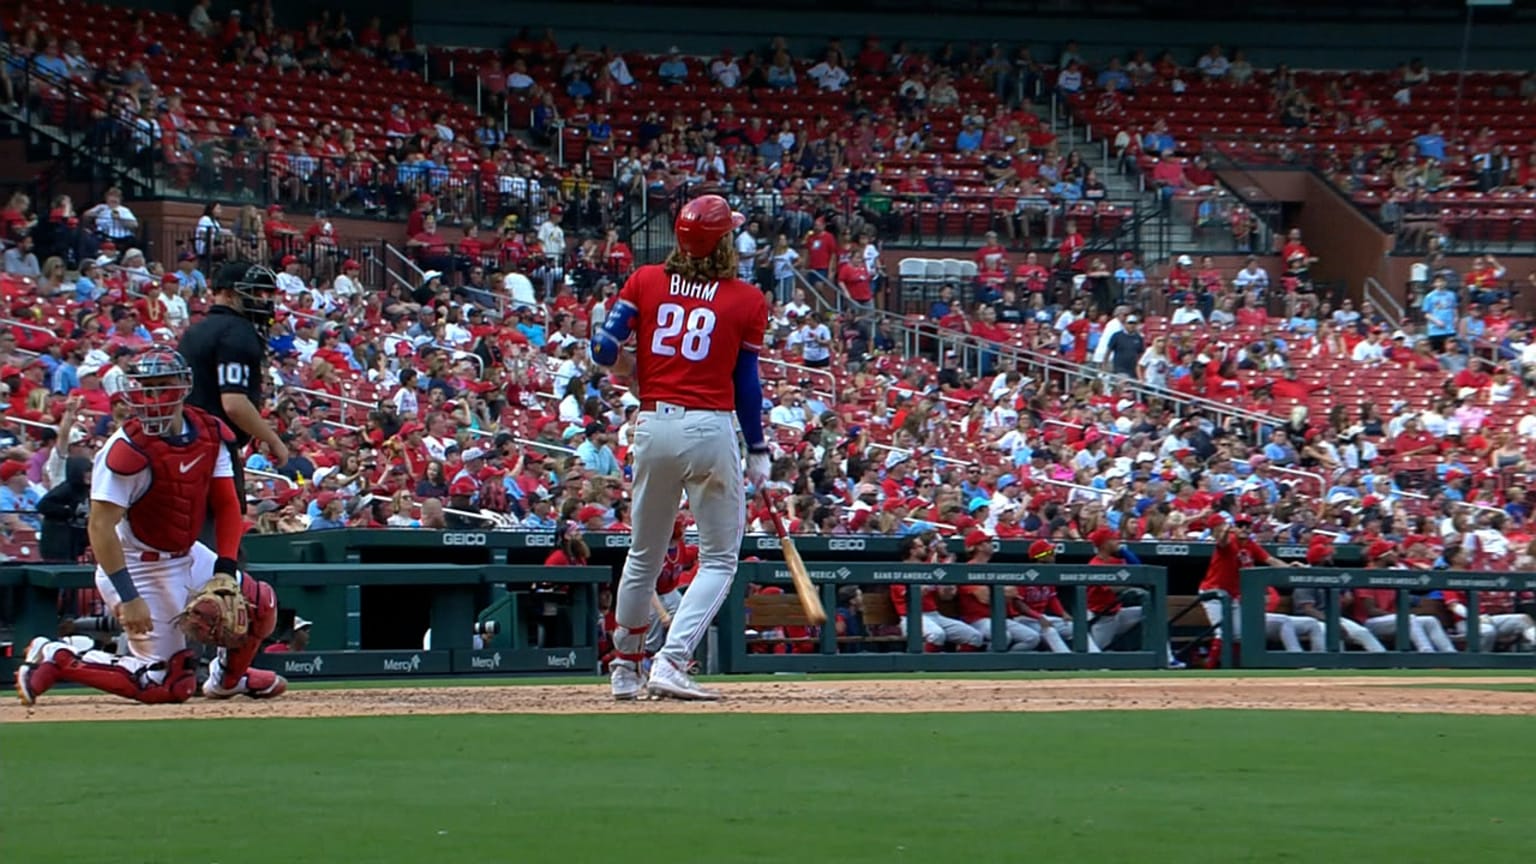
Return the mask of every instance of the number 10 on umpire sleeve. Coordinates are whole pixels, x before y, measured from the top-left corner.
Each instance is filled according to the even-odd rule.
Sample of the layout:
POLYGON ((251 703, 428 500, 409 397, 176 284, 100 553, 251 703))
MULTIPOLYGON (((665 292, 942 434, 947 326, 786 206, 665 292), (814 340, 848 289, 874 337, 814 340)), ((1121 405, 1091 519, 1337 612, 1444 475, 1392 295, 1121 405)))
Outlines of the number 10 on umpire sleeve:
POLYGON ((249 367, 240 363, 228 363, 218 365, 217 370, 219 387, 234 386, 245 388, 249 386, 249 367))

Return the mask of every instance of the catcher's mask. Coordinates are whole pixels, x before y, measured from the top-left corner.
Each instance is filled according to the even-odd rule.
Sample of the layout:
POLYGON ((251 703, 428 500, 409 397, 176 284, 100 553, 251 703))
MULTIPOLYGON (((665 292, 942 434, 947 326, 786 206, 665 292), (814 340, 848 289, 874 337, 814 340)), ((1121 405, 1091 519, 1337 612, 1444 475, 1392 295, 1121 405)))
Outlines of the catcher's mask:
POLYGON ((126 376, 126 382, 122 392, 131 410, 147 434, 159 436, 177 434, 184 401, 190 393, 192 385, 191 369, 179 353, 165 348, 152 348, 136 357, 126 376))
POLYGON ((275 298, 277 289, 276 274, 269 266, 245 261, 234 261, 222 266, 215 277, 214 290, 232 292, 238 300, 238 307, 256 328, 264 339, 267 335, 274 320, 275 298))

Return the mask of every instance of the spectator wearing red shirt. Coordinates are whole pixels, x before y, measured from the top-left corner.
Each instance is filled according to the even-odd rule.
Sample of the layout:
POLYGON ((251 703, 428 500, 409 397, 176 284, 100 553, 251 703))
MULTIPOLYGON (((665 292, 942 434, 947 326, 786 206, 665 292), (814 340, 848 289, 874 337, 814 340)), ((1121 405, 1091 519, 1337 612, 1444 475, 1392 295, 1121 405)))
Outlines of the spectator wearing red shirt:
POLYGON ((838 245, 836 237, 826 229, 824 217, 817 216, 814 221, 813 228, 806 240, 806 265, 810 276, 831 283, 832 268, 838 257, 838 245))
POLYGON ((419 233, 412 235, 405 245, 413 250, 422 269, 445 271, 453 270, 450 244, 438 231, 435 217, 428 216, 424 221, 423 230, 419 233))
POLYGON ((283 206, 276 203, 269 205, 263 227, 270 252, 275 259, 291 252, 294 240, 300 233, 296 227, 286 221, 283 206))
POLYGON ((1047 268, 1039 264, 1037 252, 1030 252, 1026 254, 1024 263, 1015 268, 1013 276, 1015 287, 1020 290, 1036 293, 1043 293, 1049 285, 1050 274, 1047 268))
POLYGON ((842 256, 842 261, 837 272, 837 282, 839 286, 853 302, 861 313, 873 310, 872 277, 861 256, 850 252, 842 256))
POLYGON ((985 244, 975 252, 974 260, 980 270, 1006 271, 1007 248, 1000 244, 998 234, 994 231, 988 231, 985 235, 985 244))
POLYGON ((1057 263, 1059 267, 1064 267, 1079 271, 1083 269, 1085 263, 1082 259, 1082 252, 1086 244, 1085 238, 1079 233, 1076 221, 1068 218, 1065 223, 1064 234, 1058 249, 1058 256, 1057 263))
POLYGON ((1423 429, 1417 416, 1408 417, 1404 424, 1403 431, 1392 440, 1392 448, 1398 458, 1410 458, 1431 455, 1438 451, 1438 441, 1432 434, 1423 429))
POLYGON ((564 521, 559 537, 560 546, 551 552, 544 561, 544 566, 584 566, 590 558, 590 550, 583 538, 581 523, 575 520, 564 521))
MULTIPOLYGON (((1241 639, 1239 601, 1241 593, 1239 574, 1242 569, 1258 566, 1299 566, 1273 558, 1251 538, 1252 519, 1244 514, 1237 514, 1229 526, 1223 514, 1215 514, 1209 518, 1214 546, 1206 574, 1199 586, 1201 592, 1217 590, 1225 591, 1232 599, 1233 639, 1241 639)), ((1221 641, 1224 637, 1221 602, 1215 600, 1202 601, 1208 619, 1217 629, 1217 636, 1212 643, 1208 668, 1214 668, 1219 664, 1221 641)))

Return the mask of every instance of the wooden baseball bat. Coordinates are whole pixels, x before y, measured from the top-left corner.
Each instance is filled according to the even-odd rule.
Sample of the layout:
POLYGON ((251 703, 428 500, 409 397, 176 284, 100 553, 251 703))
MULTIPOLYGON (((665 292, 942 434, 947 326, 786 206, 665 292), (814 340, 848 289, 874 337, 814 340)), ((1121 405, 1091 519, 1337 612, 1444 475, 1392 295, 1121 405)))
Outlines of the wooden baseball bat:
POLYGON ((763 499, 771 514, 775 530, 781 544, 781 549, 786 564, 790 572, 795 589, 804 613, 811 624, 817 626, 825 625, 827 618, 826 613, 820 598, 820 591, 810 580, 803 561, 791 537, 788 533, 778 509, 767 497, 765 492, 763 499))

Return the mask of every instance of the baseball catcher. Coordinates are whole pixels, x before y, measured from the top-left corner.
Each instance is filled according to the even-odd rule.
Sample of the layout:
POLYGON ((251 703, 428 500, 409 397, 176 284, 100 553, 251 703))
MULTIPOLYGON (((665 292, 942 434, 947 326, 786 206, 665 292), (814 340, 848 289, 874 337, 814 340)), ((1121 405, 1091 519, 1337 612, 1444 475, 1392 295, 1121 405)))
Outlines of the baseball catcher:
POLYGON ((228 427, 205 411, 183 404, 191 386, 191 372, 179 353, 152 347, 134 359, 124 391, 134 414, 94 457, 88 531, 97 562, 96 584, 128 636, 130 657, 87 649, 77 640, 32 639, 16 677, 19 696, 29 707, 57 681, 69 681, 145 703, 172 703, 187 700, 196 688, 196 654, 187 647, 187 637, 220 647, 203 694, 212 698, 277 696, 284 692, 287 682, 275 673, 249 667, 264 637, 275 629, 277 605, 272 587, 240 572, 235 560, 243 529, 228 443, 234 439, 228 427), (217 552, 196 541, 211 510, 215 526, 217 552))

